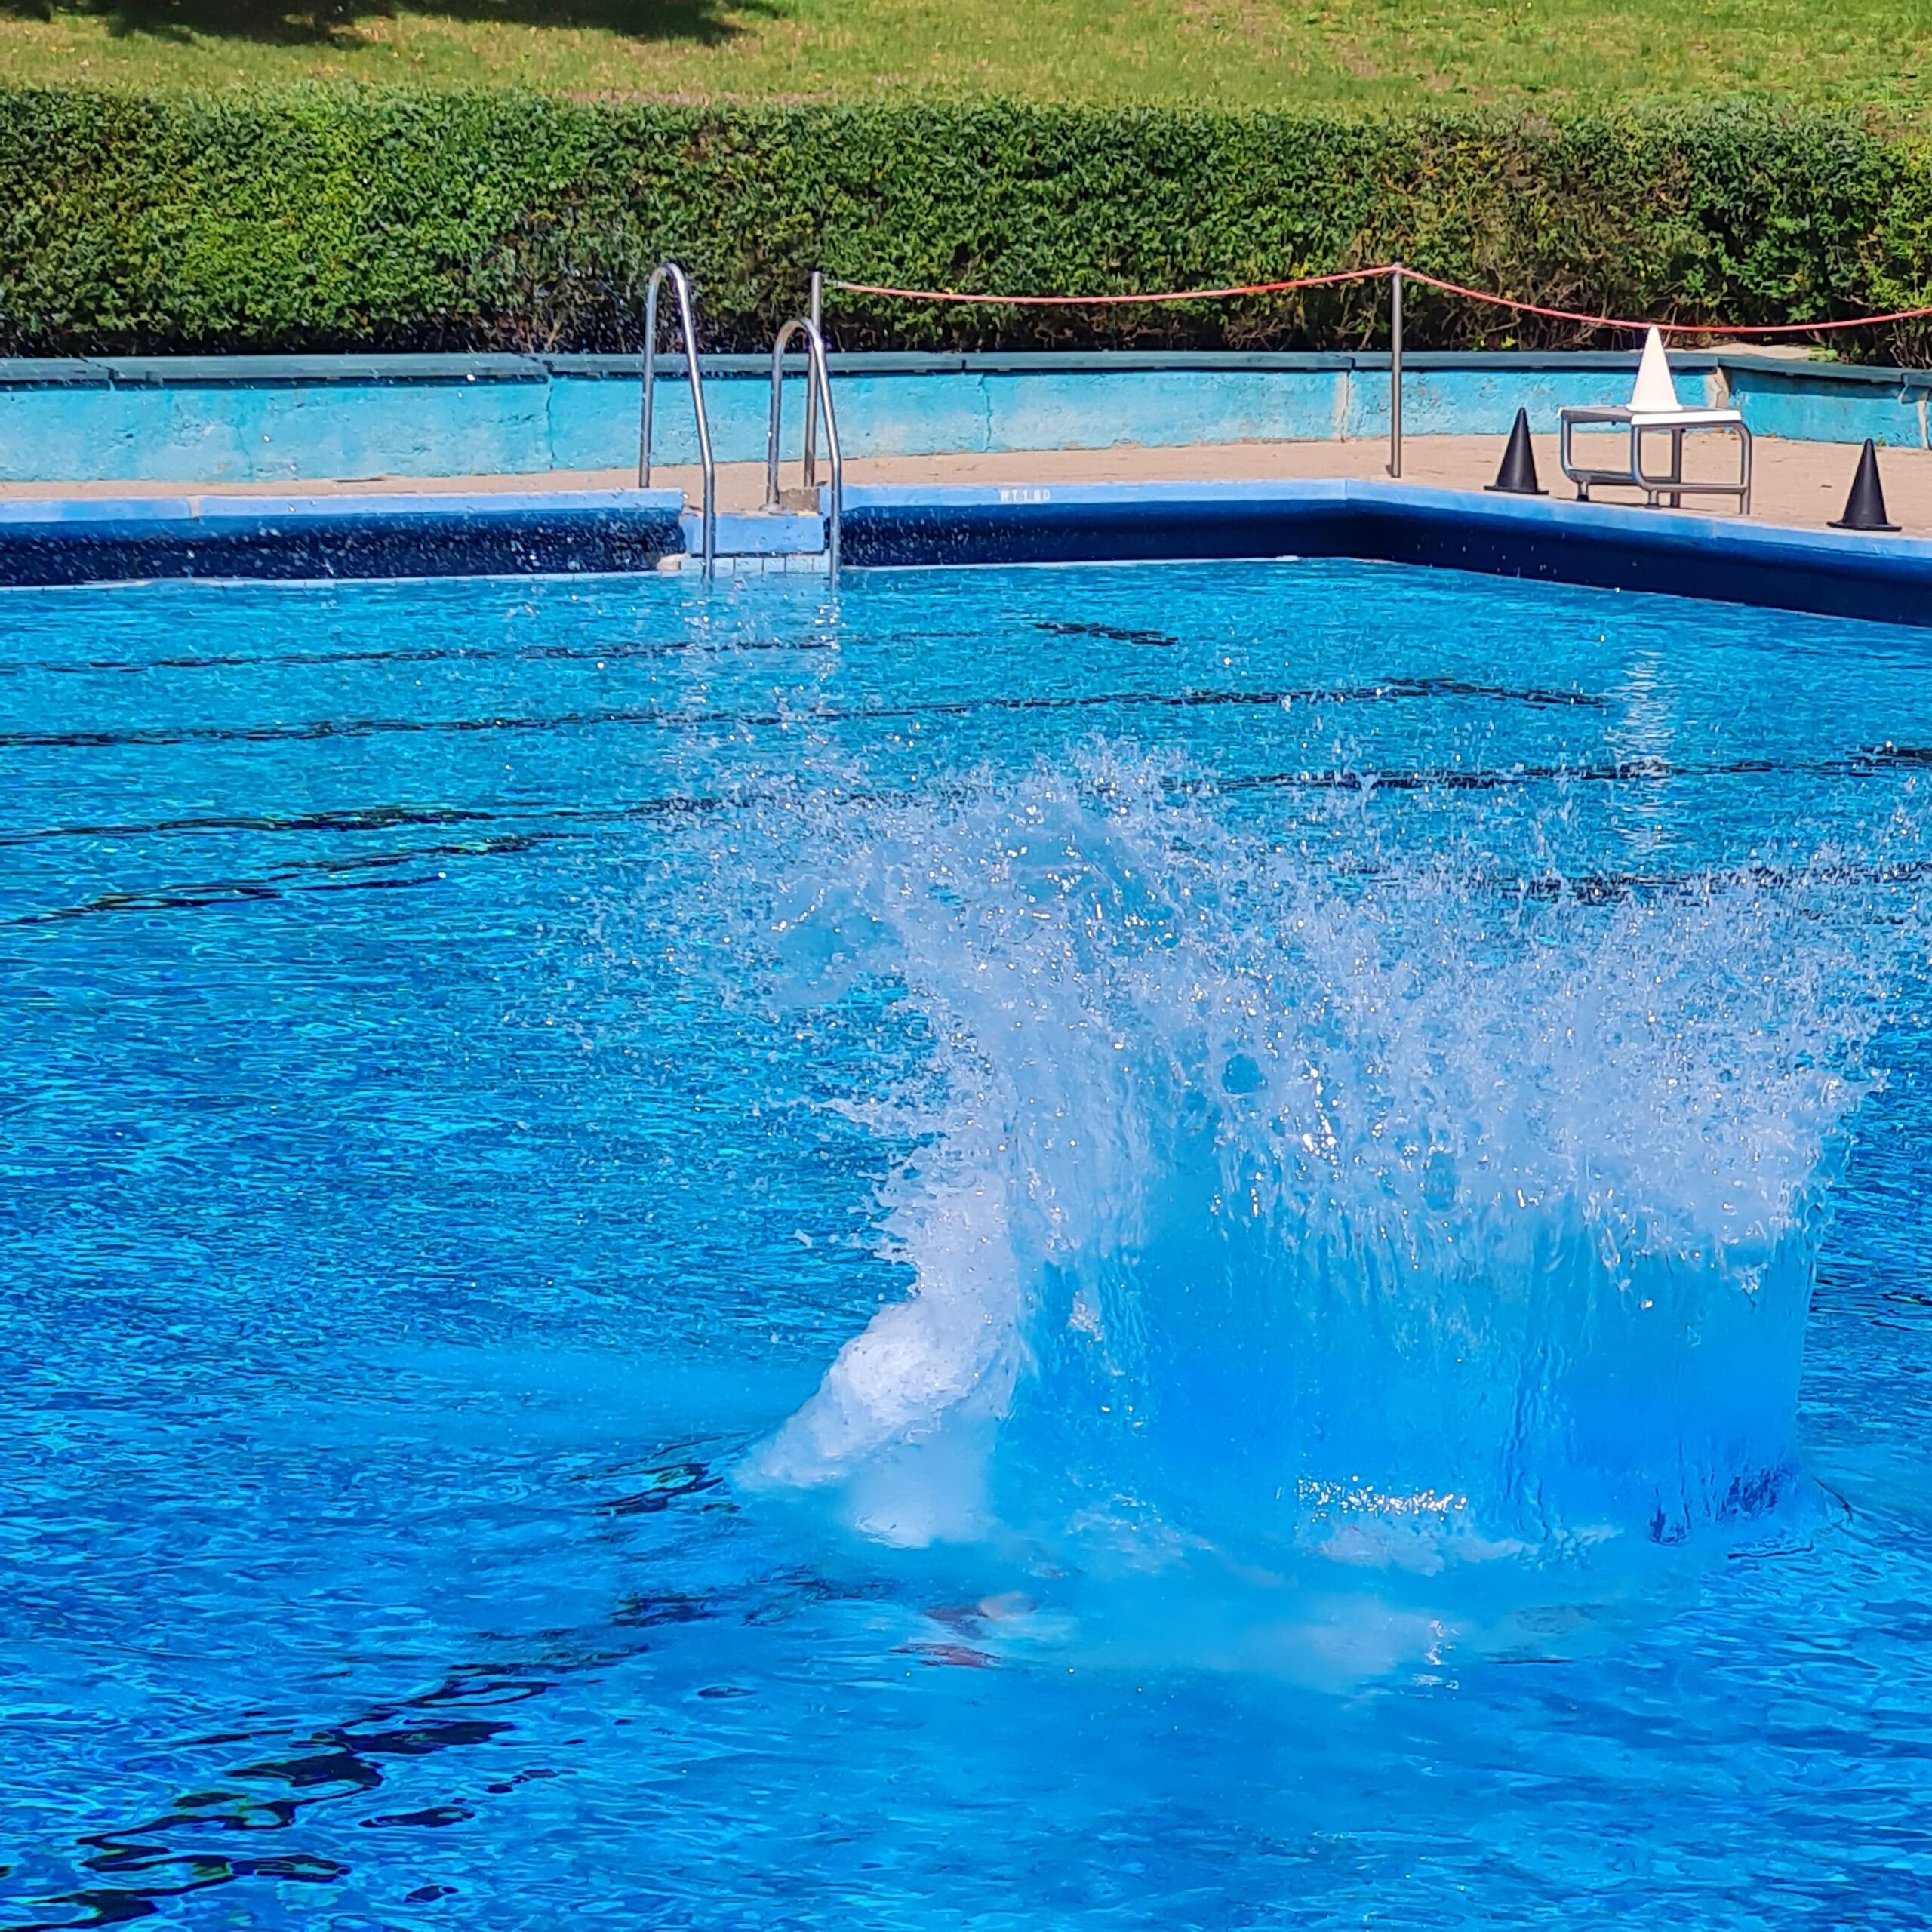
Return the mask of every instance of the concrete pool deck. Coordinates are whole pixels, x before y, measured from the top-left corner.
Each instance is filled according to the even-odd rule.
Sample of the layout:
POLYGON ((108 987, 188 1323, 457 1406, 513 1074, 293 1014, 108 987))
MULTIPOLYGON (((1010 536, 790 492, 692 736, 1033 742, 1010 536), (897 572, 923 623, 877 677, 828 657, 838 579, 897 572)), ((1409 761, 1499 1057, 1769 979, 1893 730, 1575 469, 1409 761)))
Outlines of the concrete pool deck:
MULTIPOLYGON (((848 485, 900 487, 1383 479, 1388 447, 1381 441, 1238 443, 856 458, 845 466, 848 485)), ((278 483, 116 481, 0 483, 0 503, 198 497, 411 496, 622 490, 634 484, 634 471, 577 470, 429 478, 392 477, 278 483)), ((1841 512, 1858 454, 1854 446, 1758 438, 1753 522, 1819 530, 1841 512)), ((1493 478, 1503 451, 1502 438, 1466 436, 1411 437, 1404 445, 1404 482, 1438 488, 1479 492, 1493 478)), ((1886 448, 1880 457, 1888 511, 1907 536, 1932 537, 1932 449, 1886 448)), ((763 497, 763 466, 732 463, 718 468, 719 509, 728 513, 756 509, 763 497)), ((1691 438, 1687 448, 1687 475, 1722 476, 1736 457, 1728 439, 1691 438)), ((1539 476, 1554 501, 1573 497, 1558 467, 1556 438, 1534 440, 1539 476)), ((658 466, 653 486, 684 491, 694 504, 700 480, 694 466, 658 466)), ((1595 501, 1641 503, 1631 492, 1598 491, 1595 501)), ((1694 498, 1685 511, 1735 518, 1694 498)), ((795 485, 798 466, 788 463, 782 480, 795 485)))

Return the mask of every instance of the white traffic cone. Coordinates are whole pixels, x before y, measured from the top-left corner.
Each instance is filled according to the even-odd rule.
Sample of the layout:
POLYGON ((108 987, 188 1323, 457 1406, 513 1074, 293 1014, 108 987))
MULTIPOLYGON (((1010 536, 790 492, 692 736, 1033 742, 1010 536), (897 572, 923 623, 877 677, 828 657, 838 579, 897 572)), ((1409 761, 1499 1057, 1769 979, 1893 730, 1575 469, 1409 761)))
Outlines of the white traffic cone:
POLYGON ((1647 332, 1639 368, 1628 406, 1635 413, 1670 412, 1680 408, 1660 332, 1653 326, 1647 332))

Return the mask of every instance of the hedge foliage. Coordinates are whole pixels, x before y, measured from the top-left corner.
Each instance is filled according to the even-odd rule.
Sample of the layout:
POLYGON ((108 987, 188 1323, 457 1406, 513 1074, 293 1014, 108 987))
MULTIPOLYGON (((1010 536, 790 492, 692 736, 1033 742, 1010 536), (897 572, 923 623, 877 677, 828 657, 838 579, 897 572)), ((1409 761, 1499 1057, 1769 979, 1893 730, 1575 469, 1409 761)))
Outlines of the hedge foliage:
MULTIPOLYGON (((1451 279, 1564 307, 1737 321, 1804 321, 1921 303, 1932 288, 1932 150, 1852 119, 1734 106, 1567 120, 1431 116, 1395 121, 988 105, 733 109, 568 100, 531 94, 310 88, 194 98, 23 89, 0 92, 0 349, 17 354, 435 349, 634 349, 644 279, 660 258, 681 260, 697 284, 708 346, 755 349, 798 304, 813 267, 848 279, 1006 291, 1094 293, 1267 279, 1401 257, 1451 279)), ((1103 312, 921 309, 841 295, 832 310, 837 346, 1358 346, 1380 339, 1386 294, 1374 286, 1296 299, 1103 312)), ((1408 306, 1416 346, 1581 341, 1563 325, 1528 325, 1417 291, 1408 306)), ((1926 360, 1932 336, 1918 330, 1847 341, 1860 352, 1926 360)))

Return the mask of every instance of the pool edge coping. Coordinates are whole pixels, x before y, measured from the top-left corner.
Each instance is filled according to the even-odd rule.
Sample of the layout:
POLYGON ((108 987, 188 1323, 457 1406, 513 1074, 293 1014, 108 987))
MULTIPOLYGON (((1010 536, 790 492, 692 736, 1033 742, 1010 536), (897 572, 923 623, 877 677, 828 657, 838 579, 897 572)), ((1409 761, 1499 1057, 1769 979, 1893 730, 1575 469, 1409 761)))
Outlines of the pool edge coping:
MULTIPOLYGON (((1885 621, 1932 626, 1932 540, 1790 527, 1632 506, 1516 497, 1385 481, 1338 478, 1202 482, 854 486, 844 493, 845 552, 854 568, 1062 561, 1236 560, 1302 555, 1341 555, 1885 621)), ((603 490, 263 497, 208 491, 165 497, 18 499, 0 503, 0 583, 18 587, 174 577, 281 580, 587 573, 690 552, 694 523, 676 491, 603 490), (395 568, 383 568, 383 546, 395 546, 395 568), (269 567, 308 559, 314 571, 269 567)))

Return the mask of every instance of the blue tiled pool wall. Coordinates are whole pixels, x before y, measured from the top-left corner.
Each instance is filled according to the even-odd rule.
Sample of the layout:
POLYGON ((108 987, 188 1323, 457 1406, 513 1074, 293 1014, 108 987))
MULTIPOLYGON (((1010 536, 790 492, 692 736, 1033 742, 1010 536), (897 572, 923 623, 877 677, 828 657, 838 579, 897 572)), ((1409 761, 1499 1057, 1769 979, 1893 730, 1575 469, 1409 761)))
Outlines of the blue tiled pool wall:
POLYGON ((546 574, 648 570, 687 546, 678 494, 655 491, 308 497, 144 497, 112 499, 39 498, 0 503, 0 586, 40 586, 165 578, 331 579, 546 574))
MULTIPOLYGON (((1920 626, 1932 626, 1932 543, 1533 499, 1334 479, 1286 482, 851 489, 845 500, 844 554, 853 565, 885 567, 1322 557, 1411 564, 1607 589, 1639 590, 1920 626)), ((0 585, 32 586, 157 578, 353 578, 632 571, 690 563, 697 521, 674 491, 610 491, 24 500, 0 504, 0 585)), ((767 521, 728 516, 718 526, 721 553, 821 549, 822 519, 798 516, 767 521)))
POLYGON ((1322 556, 1414 565, 1617 590, 1643 591, 1919 626, 1932 626, 1932 542, 1778 527, 1613 506, 1447 491, 1382 482, 1334 479, 1290 483, 1062 486, 1029 491, 989 488, 857 489, 847 498, 846 556, 856 565, 1002 564, 1322 556))
MULTIPOLYGON (((608 470, 635 463, 638 395, 635 358, 424 356, 0 361, 0 481, 251 483, 608 470)), ((1389 429, 1386 355, 1116 355, 986 356, 857 355, 836 359, 837 401, 846 453, 857 457, 1381 438, 1389 429)), ((1798 439, 1925 448, 1932 371, 1857 369, 1704 353, 1675 358, 1678 395, 1688 405, 1737 404, 1756 433, 1798 439)), ((1538 432, 1553 431, 1561 405, 1617 403, 1626 398, 1635 358, 1623 353, 1429 355, 1408 358, 1404 386, 1404 426, 1411 435, 1504 435, 1521 405, 1538 432)), ((752 462, 764 457, 769 365, 761 358, 706 358, 708 405, 719 460, 752 462)), ((695 439, 681 364, 661 364, 657 460, 666 465, 696 461, 695 439)), ((804 414, 798 395, 787 398, 788 445, 795 454, 804 414)))

